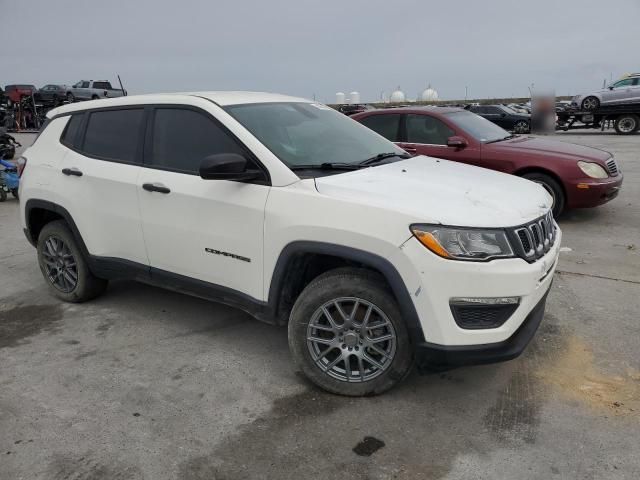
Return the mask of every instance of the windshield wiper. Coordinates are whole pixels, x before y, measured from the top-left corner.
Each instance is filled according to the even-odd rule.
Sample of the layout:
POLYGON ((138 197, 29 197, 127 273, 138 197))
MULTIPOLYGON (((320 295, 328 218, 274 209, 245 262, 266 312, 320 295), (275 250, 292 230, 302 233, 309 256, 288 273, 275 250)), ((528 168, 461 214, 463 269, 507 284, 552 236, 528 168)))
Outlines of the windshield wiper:
POLYGON ((499 142, 510 139, 514 138, 518 135, 514 135, 512 134, 505 137, 497 139, 491 140, 484 143, 487 144, 499 142))
POLYGON ((356 170, 362 167, 359 164, 337 163, 326 162, 326 163, 311 165, 296 165, 289 167, 292 170, 308 170, 312 169, 333 170, 356 170))
POLYGON ((378 163, 388 158, 394 157, 398 157, 404 159, 412 158, 407 154, 391 152, 386 153, 381 153, 362 161, 357 165, 366 166, 378 163))

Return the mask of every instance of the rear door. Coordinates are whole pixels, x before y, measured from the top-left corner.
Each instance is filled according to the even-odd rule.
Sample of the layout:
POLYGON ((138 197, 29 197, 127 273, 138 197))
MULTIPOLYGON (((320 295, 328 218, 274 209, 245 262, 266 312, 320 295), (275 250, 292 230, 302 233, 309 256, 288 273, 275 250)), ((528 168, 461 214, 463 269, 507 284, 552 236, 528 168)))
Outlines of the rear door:
POLYGON ((61 138, 62 143, 69 147, 59 171, 58 193, 62 206, 68 210, 77 226, 91 255, 123 259, 147 266, 148 262, 142 233, 137 194, 138 177, 141 167, 145 110, 141 107, 112 108, 72 115, 61 138))
POLYGON ((410 113, 405 115, 403 126, 402 140, 399 144, 403 149, 414 152, 418 155, 424 155, 457 161, 470 164, 477 164, 480 160, 480 149, 474 146, 476 142, 469 142, 468 146, 464 148, 447 147, 447 142, 450 137, 458 135, 464 138, 464 134, 457 131, 440 119, 427 113, 421 114, 410 113))
POLYGON ((247 149, 220 123, 208 112, 188 105, 164 105, 151 108, 146 139, 144 165, 138 182, 138 191, 145 241, 153 276, 166 276, 171 273, 238 291, 257 299, 263 298, 263 238, 265 205, 270 189, 267 174, 261 180, 251 183, 221 180, 204 180, 198 175, 201 160, 210 155, 224 153, 235 153, 243 155, 258 166, 257 161, 247 149))

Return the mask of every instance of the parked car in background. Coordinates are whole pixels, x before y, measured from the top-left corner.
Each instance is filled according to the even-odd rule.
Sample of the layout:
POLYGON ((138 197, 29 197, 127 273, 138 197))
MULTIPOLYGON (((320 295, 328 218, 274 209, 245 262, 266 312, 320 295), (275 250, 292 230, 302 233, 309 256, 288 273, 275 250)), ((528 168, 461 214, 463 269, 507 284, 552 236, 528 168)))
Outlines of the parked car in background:
POLYGON ((346 115, 350 116, 354 114, 363 112, 365 111, 375 109, 371 106, 366 104, 342 104, 337 107, 337 110, 346 115))
POLYGON ((42 103, 49 105, 57 106, 61 104, 62 102, 67 100, 67 95, 70 91, 70 87, 66 85, 49 84, 37 90, 34 97, 42 103))
POLYGON ((34 95, 37 89, 34 85, 24 84, 14 84, 10 85, 5 85, 5 94, 12 103, 19 103, 25 97, 34 95))
POLYGON ((48 114, 49 122, 33 145, 23 154, 19 196, 23 230, 34 247, 43 278, 53 295, 67 302, 83 302, 101 294, 113 278, 132 278, 230 304, 266 322, 287 326, 292 361, 315 385, 338 394, 354 396, 380 394, 406 378, 415 361, 421 366, 495 362, 515 358, 525 349, 540 324, 559 255, 562 234, 551 216, 551 198, 542 187, 522 179, 458 163, 423 157, 411 158, 399 147, 329 107, 303 99, 257 92, 202 92, 191 94, 145 95, 58 107, 48 114))
POLYGON ((608 202, 617 196, 621 188, 623 177, 613 156, 608 151, 535 137, 513 135, 474 113, 460 109, 445 108, 415 107, 411 108, 378 110, 355 115, 351 117, 415 155, 426 155, 461 162, 523 177, 541 184, 553 198, 553 212, 557 217, 564 209, 594 207, 608 202))
POLYGON ((635 73, 613 83, 607 87, 590 93, 578 95, 572 99, 571 104, 573 108, 585 110, 594 110, 601 106, 605 106, 636 103, 640 103, 640 73, 635 73))
POLYGON ((127 94, 126 90, 120 89, 114 89, 109 81, 103 80, 81 80, 72 86, 71 90, 67 94, 67 100, 70 102, 84 100, 93 100, 103 98, 112 98, 126 96, 127 94))
POLYGON ((503 105, 479 105, 468 107, 470 111, 486 119, 507 130, 517 133, 529 133, 531 126, 531 115, 524 113, 519 113, 503 105))

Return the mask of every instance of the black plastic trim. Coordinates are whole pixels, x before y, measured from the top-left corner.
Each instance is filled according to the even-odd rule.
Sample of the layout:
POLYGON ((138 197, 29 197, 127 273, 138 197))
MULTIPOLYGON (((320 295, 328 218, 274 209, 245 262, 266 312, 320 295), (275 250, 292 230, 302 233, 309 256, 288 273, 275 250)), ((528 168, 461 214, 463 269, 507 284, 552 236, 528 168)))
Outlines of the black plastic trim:
POLYGON ((322 242, 306 241, 295 241, 284 247, 280 254, 273 272, 269 292, 268 303, 277 315, 278 304, 287 276, 287 270, 290 262, 297 254, 320 254, 329 255, 353 261, 377 270, 385 277, 397 301, 403 317, 408 327, 413 344, 417 345, 424 342, 425 338, 419 318, 411 297, 401 276, 392 264, 384 258, 369 252, 350 247, 322 242))

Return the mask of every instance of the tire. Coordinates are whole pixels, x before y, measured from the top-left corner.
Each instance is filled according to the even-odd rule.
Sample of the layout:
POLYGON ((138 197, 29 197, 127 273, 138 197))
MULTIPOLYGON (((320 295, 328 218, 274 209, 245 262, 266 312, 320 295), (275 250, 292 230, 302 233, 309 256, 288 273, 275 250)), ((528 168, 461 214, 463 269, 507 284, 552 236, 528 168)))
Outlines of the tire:
POLYGON ((96 95, 92 95, 91 99, 94 100, 96 100, 100 98, 96 95))
POLYGON ((19 193, 18 188, 15 188, 11 190, 11 192, 14 197, 15 198, 19 200, 19 193))
POLYGON ((0 158, 7 160, 13 159, 15 156, 15 148, 13 145, 9 145, 6 149, 4 154, 4 158, 0 152, 0 158))
POLYGON ((635 133, 640 127, 640 119, 637 115, 631 114, 625 114, 618 116, 614 123, 614 128, 618 134, 626 135, 635 133))
POLYGON ((534 173, 536 172, 523 175, 524 178, 542 185, 553 198, 552 210, 554 218, 558 218, 564 210, 566 201, 565 195, 562 187, 555 179, 548 175, 541 173, 534 173))
POLYGON ((45 225, 38 236, 37 253, 39 266, 51 293, 56 297, 66 302, 79 303, 92 299, 103 293, 109 283, 105 280, 97 278, 90 272, 87 262, 78 246, 75 238, 65 222, 61 220, 56 220, 45 225))
POLYGON ((72 92, 68 92, 66 96, 67 100, 69 103, 73 103, 75 100, 75 98, 72 92))
POLYGON ((583 110, 595 110, 600 107, 600 102, 598 98, 594 96, 587 96, 582 102, 581 106, 583 110))
POLYGON ((513 128, 513 132, 521 134, 528 133, 530 132, 530 125, 528 121, 524 120, 519 120, 514 124, 513 128))
POLYGON ((7 197, 7 193, 2 186, 1 188, 0 186, 0 202, 2 202, 6 201, 7 197))
POLYGON ((389 291, 382 277, 368 270, 355 268, 340 268, 323 273, 308 284, 297 299, 291 312, 288 328, 289 346, 295 363, 312 383, 329 392, 347 396, 363 396, 380 394, 390 389, 408 375, 413 364, 413 353, 407 329, 393 295, 389 291), (379 328, 361 328, 364 322, 379 328), (345 317, 337 310, 335 301, 340 306, 345 317), (320 344, 312 339, 324 340, 320 344), (326 311, 334 321, 329 320, 326 311))

